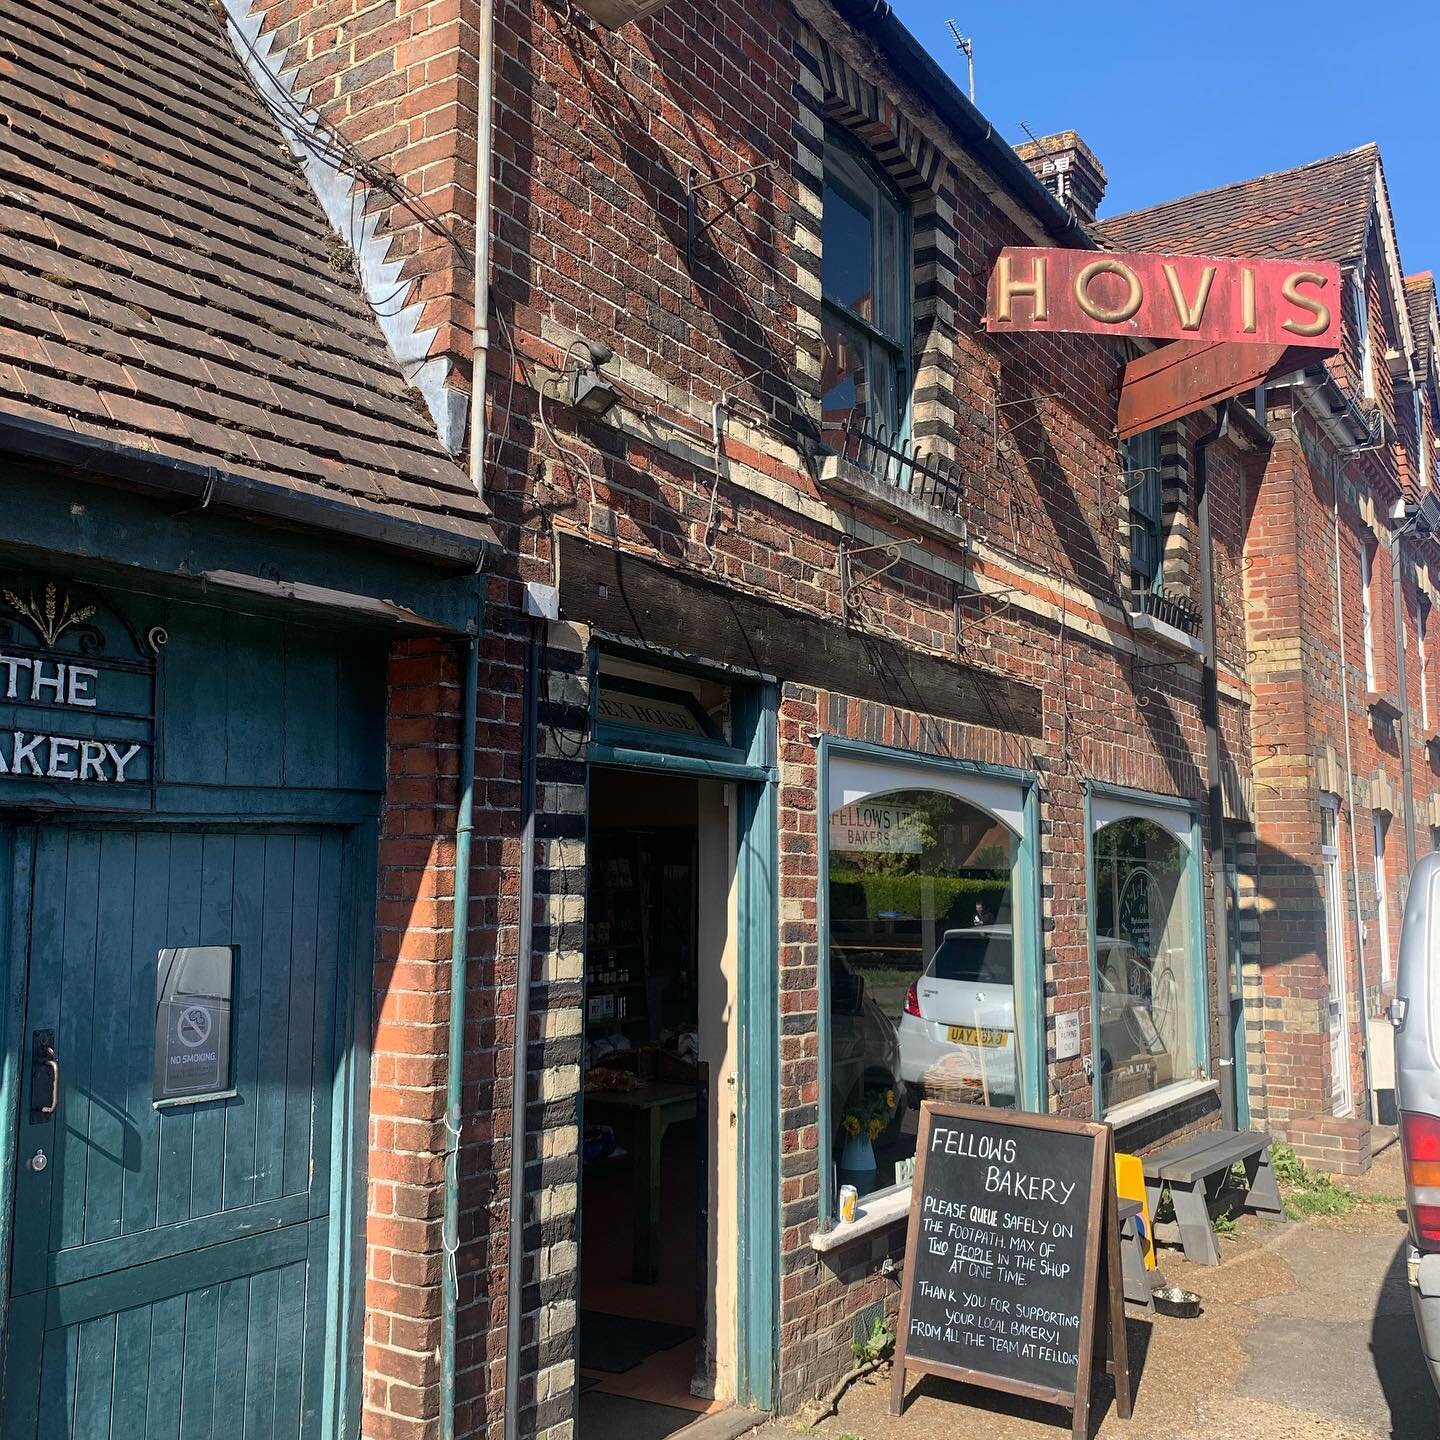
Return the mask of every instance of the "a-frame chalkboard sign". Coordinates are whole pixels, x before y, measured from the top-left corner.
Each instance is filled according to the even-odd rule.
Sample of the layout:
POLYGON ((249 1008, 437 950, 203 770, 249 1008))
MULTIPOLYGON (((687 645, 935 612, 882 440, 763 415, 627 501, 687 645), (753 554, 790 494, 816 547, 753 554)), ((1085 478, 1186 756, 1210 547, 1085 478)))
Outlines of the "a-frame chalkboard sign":
POLYGON ((1088 1434, 1090 1387, 1097 1350, 1102 1353, 1115 1380, 1118 1415, 1129 1419, 1131 1401, 1117 1225, 1112 1135, 1109 1126, 967 1105, 925 1102, 920 1119, 899 1326, 896 1339, 891 1412, 902 1413, 907 1370, 946 1377, 1072 1408, 1074 1440, 1088 1434))

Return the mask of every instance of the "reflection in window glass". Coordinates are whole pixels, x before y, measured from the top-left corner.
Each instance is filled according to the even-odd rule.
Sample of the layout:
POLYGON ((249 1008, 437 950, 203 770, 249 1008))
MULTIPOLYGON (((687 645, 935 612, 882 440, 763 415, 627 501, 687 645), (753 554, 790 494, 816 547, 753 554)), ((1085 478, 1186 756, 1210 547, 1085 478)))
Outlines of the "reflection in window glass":
POLYGON ((1095 965, 1099 1005, 1098 1068, 1105 1108, 1144 1096, 1172 1082, 1192 1078, 1197 1068, 1195 1029, 1198 1003, 1195 991, 1187 849, 1167 830, 1150 820, 1131 816, 1105 825, 1095 833, 1092 901, 1095 911, 1095 965))
POLYGON ((1012 1107, 1019 1092, 1011 891, 1016 842, 1008 829, 987 813, 953 796, 922 788, 878 794, 832 811, 829 824, 830 1143, 837 1184, 854 1184, 863 1195, 905 1180, 914 1154, 919 1102, 925 1096, 1012 1107))
POLYGON ((1125 441, 1125 466, 1131 545, 1132 587, 1137 591, 1154 590, 1160 586, 1162 565, 1162 475, 1161 430, 1150 429, 1125 441))
POLYGON ((822 319, 822 416, 828 444, 841 451, 850 428, 884 431, 893 443, 903 428, 907 315, 910 279, 904 201, 877 171, 857 155, 841 131, 832 127, 826 134, 821 247, 822 319))

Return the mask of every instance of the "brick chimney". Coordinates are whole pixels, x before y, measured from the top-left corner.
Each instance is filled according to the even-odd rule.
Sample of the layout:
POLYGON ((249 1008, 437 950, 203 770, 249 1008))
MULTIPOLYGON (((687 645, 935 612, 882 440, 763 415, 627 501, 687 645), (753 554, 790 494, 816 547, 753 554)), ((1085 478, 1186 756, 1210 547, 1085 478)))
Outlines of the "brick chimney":
POLYGON ((1106 175, 1095 154, 1075 131, 1068 130, 1015 146, 1016 152, 1053 195, 1083 223, 1093 223, 1106 186, 1106 175))

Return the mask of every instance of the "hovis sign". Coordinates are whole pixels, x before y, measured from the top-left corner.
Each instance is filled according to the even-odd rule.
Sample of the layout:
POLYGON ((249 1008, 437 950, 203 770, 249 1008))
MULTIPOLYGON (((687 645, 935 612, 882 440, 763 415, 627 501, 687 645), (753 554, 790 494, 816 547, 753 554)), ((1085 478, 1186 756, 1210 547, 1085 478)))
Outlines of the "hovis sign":
POLYGON ((1299 346, 1333 352, 1340 347, 1342 316, 1340 272, 1334 263, 1102 252, 1075 249, 1007 247, 999 256, 990 280, 985 326, 991 332, 1073 332, 1115 336, 1299 346))

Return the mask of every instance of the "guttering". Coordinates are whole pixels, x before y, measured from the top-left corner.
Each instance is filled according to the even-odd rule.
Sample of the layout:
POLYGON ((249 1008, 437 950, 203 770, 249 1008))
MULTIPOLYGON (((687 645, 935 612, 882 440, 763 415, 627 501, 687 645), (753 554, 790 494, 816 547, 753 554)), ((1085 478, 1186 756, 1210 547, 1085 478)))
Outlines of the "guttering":
POLYGON ((1219 754, 1218 656, 1217 652, 1208 463, 1208 449, 1230 431, 1230 406, 1222 405, 1213 428, 1198 438, 1194 446, 1196 486, 1198 492, 1197 521, 1200 564, 1203 654, 1202 709, 1206 750, 1209 852, 1211 875, 1212 923, 1216 945, 1216 996, 1219 1013, 1219 1059, 1222 1123, 1228 1130, 1236 1127, 1237 1104, 1233 1025, 1231 1014, 1229 920, 1226 894, 1224 801, 1219 754))
POLYGON ((478 134, 475 179, 476 209, 471 391, 469 429, 469 472, 478 495, 484 496, 484 463, 487 438, 485 408, 488 373, 489 323, 489 281, 491 246, 491 203, 493 156, 494 0, 481 0, 476 39, 479 65, 477 97, 478 134))
POLYGON ((388 516, 337 497, 299 492, 284 482, 271 483, 185 460, 139 450, 99 436, 83 435, 63 427, 0 413, 0 452, 185 501, 191 508, 212 507, 251 518, 263 518, 311 530, 321 530, 399 551, 440 568, 472 572, 482 568, 489 554, 499 550, 499 542, 486 521, 436 516, 448 524, 428 524, 399 516, 388 516))
POLYGON ((459 1228, 459 1160, 461 1143, 465 1010, 468 976, 468 924, 473 823, 480 635, 478 614, 475 633, 469 637, 466 655, 459 762, 459 802, 455 834, 454 880, 445 1119, 446 1139, 442 1232, 441 1424, 443 1440, 454 1440, 459 1228))
POLYGON ((1098 244, 1078 218, 1052 194, 895 15, 886 0, 830 0, 836 12, 874 41, 893 65, 1013 196, 1023 202, 1054 238, 1073 248, 1098 249, 1098 244))

